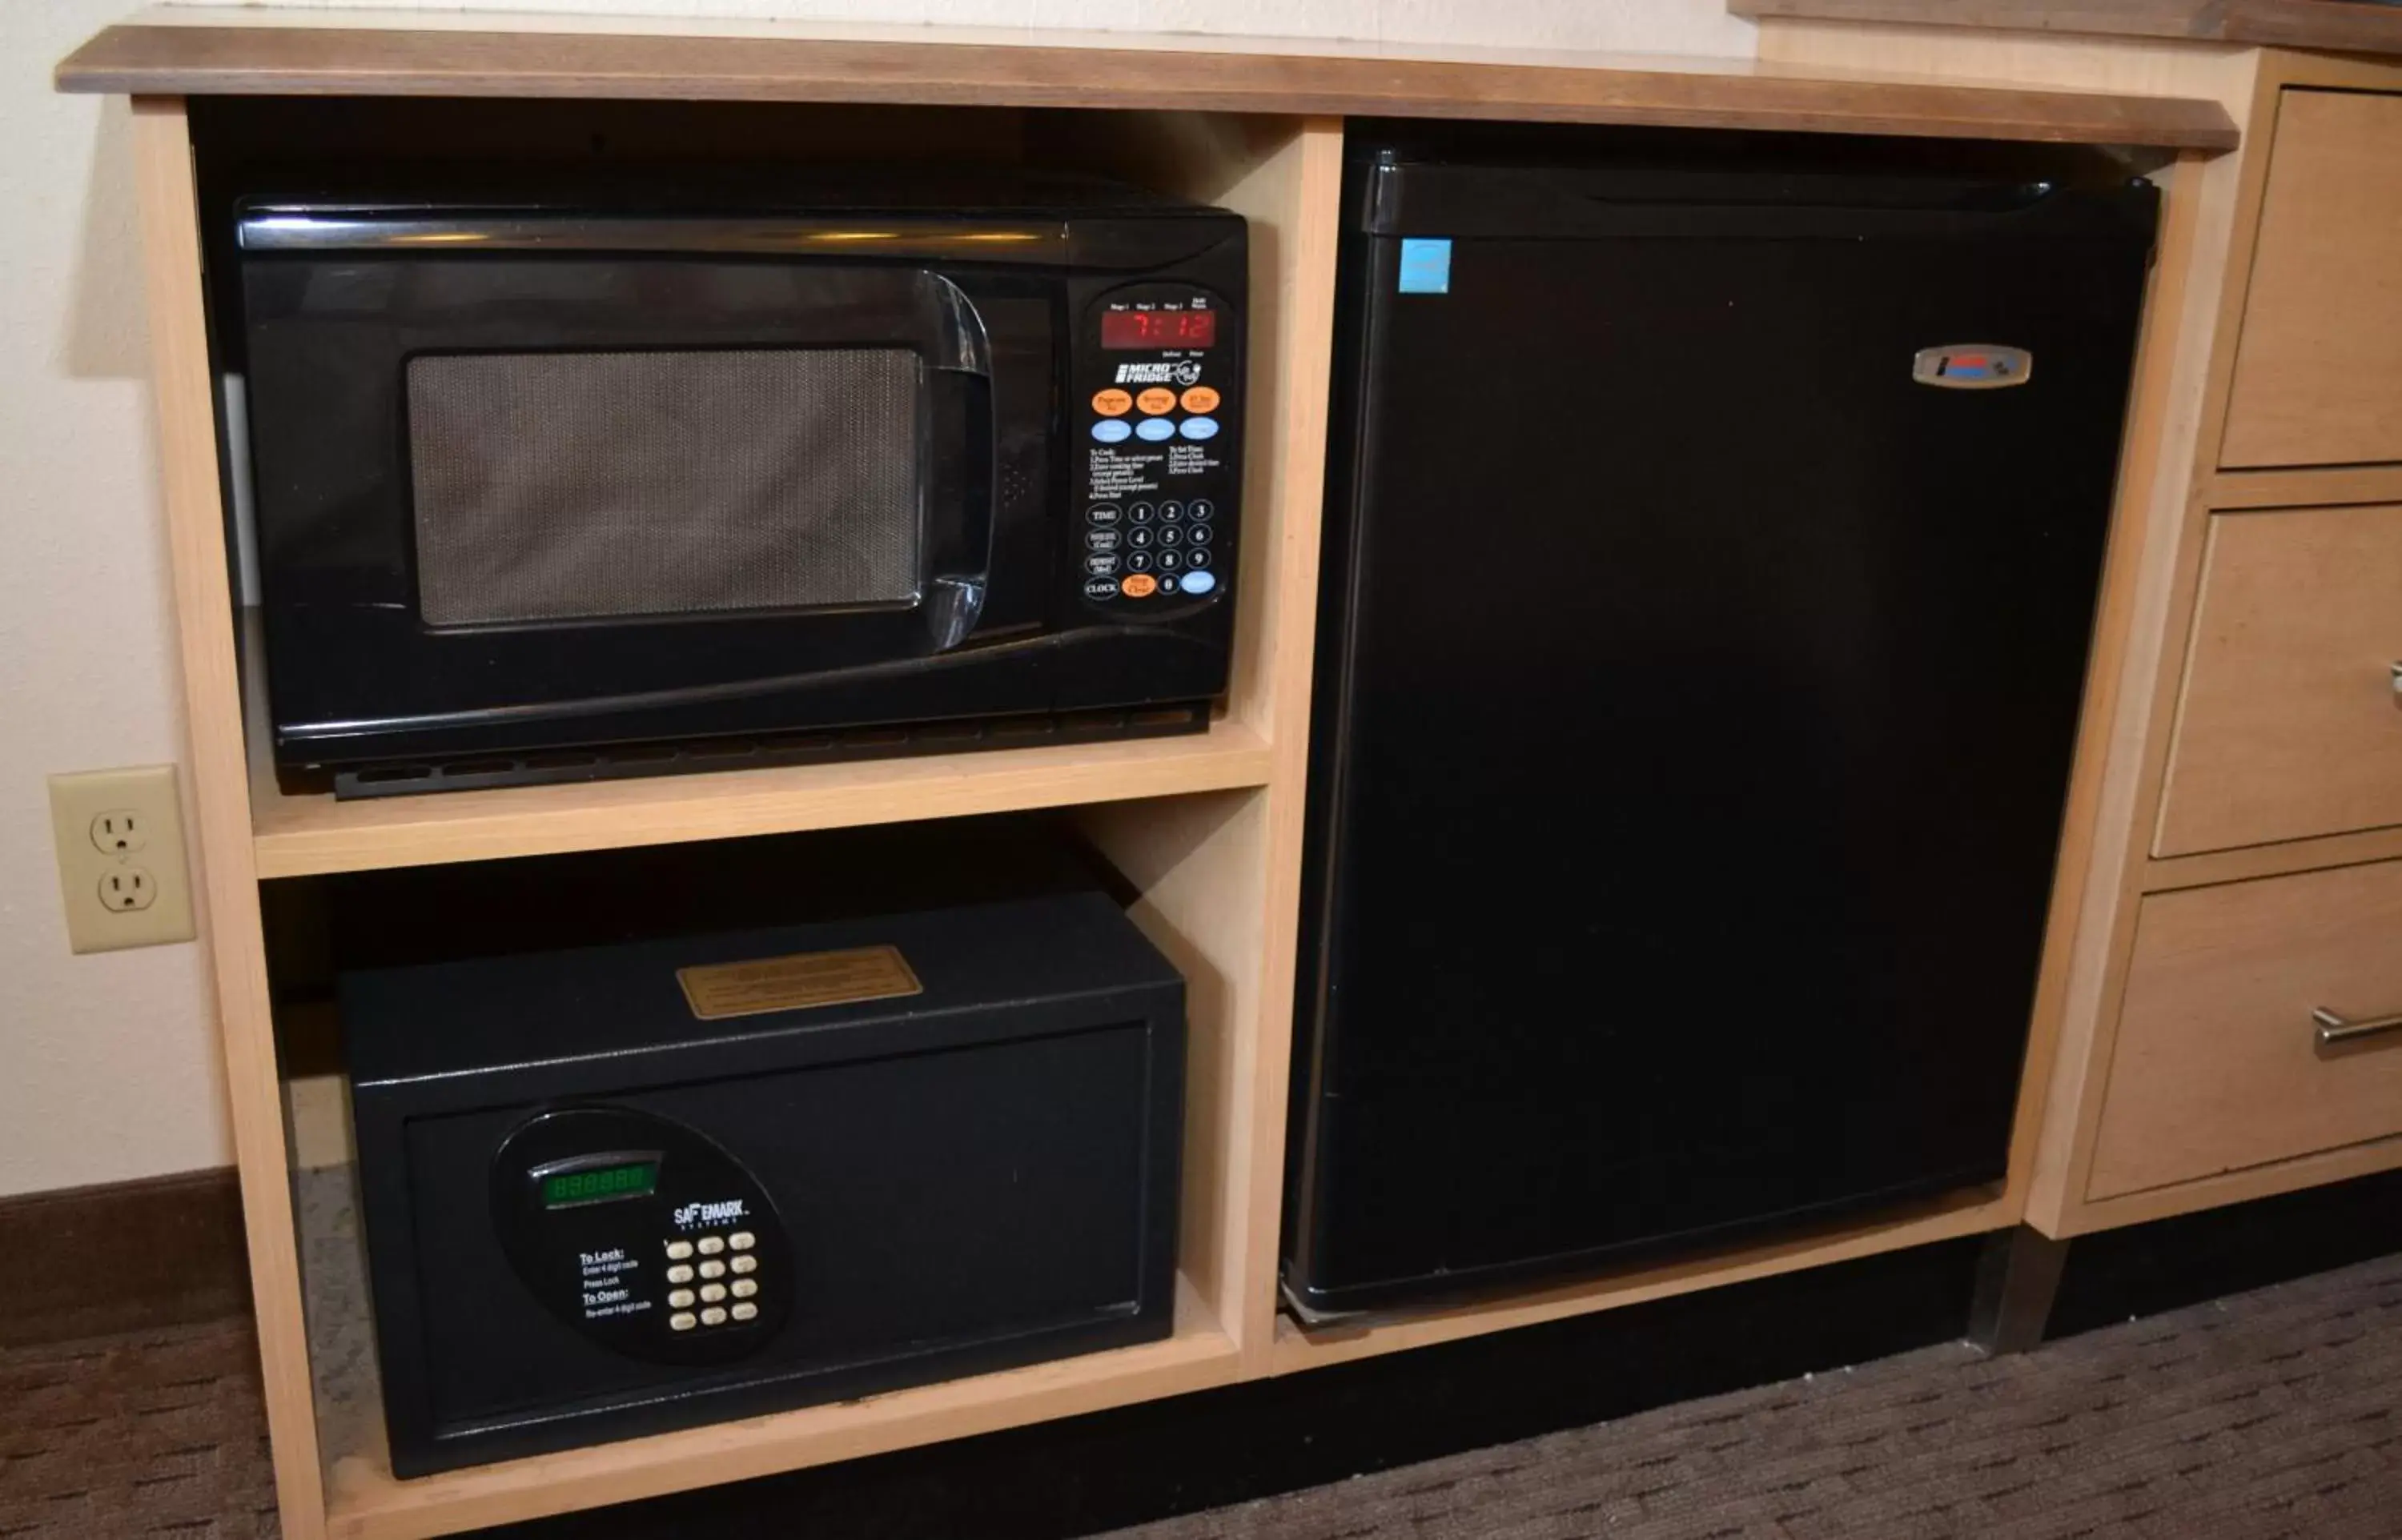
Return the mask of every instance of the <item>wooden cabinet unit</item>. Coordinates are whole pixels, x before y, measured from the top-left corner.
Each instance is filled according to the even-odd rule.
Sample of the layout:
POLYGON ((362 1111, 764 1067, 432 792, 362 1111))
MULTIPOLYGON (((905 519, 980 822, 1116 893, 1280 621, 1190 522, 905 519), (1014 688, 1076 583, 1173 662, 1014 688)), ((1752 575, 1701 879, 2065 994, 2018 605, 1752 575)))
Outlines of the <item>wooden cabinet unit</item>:
POLYGON ((1525 57, 1483 62, 1252 41, 942 34, 936 28, 841 28, 832 36, 778 23, 541 22, 186 9, 108 31, 60 68, 62 87, 132 95, 131 164, 143 222, 159 437, 204 893, 283 1532, 292 1540, 435 1535, 975 1434, 2015 1225, 2036 1189, 2044 1093, 2064 1015, 2081 1008, 2075 973, 2096 896, 2125 871, 2106 832, 2129 824, 2105 767, 2123 747, 2116 720, 2159 618, 2150 583, 2174 536, 2156 510, 2180 495, 2195 404, 2181 392, 2197 295, 2217 282, 2213 210, 2236 131, 2216 90, 1999 88, 1815 68, 1525 57), (1896 1213, 1440 1313, 1311 1331, 1278 1313, 1277 1263, 1345 113, 2133 144, 2174 151, 2085 715, 2007 1179, 1896 1213), (264 769, 255 682, 242 679, 226 536, 188 97, 214 95, 315 97, 327 121, 369 132, 401 122, 451 148, 523 130, 530 99, 549 98, 552 129, 640 98, 701 144, 761 133, 849 157, 911 141, 928 105, 993 156, 1047 169, 1102 172, 1239 211, 1253 223, 1242 600, 1228 698, 1207 732, 1176 738, 342 803, 283 791, 264 769), (1031 809, 1058 808, 1111 860, 1133 894, 1129 913, 1188 978, 1190 1010, 1179 1306, 1166 1341, 868 1398, 400 1481, 392 1476, 372 1396, 337 1404, 312 1383, 311 1334, 362 1329, 356 1295, 305 1306, 284 1103, 296 1023, 276 1018, 260 885, 327 874, 1031 809))

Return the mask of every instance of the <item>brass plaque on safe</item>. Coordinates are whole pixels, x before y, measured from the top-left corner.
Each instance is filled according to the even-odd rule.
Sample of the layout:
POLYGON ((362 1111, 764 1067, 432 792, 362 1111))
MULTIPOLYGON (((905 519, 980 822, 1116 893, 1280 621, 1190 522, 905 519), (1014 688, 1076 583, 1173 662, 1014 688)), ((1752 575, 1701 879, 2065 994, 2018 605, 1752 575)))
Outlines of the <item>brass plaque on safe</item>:
POLYGON ((681 969, 676 975, 695 1017, 713 1020, 922 993, 922 985, 898 949, 890 944, 681 969))

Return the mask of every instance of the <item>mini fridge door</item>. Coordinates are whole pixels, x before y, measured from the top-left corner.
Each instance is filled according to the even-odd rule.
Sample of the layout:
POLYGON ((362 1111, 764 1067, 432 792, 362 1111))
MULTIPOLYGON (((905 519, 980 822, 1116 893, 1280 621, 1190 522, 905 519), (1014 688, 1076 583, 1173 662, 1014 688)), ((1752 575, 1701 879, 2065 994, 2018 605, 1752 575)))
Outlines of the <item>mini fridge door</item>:
POLYGON ((2068 188, 2038 179, 1424 164, 1366 155, 1356 162, 1321 621, 1286 1238, 1286 1292, 1305 1313, 1342 1313, 1592 1269, 1636 1251, 1696 1246, 2003 1177, 2053 875, 2157 204, 2147 184, 2068 188))

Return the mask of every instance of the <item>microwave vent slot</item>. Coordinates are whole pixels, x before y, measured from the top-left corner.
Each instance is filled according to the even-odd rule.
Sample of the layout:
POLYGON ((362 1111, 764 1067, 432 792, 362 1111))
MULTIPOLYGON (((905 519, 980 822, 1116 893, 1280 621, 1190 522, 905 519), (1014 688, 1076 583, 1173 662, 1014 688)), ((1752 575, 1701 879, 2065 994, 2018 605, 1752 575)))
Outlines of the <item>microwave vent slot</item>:
POLYGON ((835 733, 797 733, 751 737, 707 738, 381 764, 337 767, 332 777, 337 800, 751 768, 1176 736, 1205 731, 1210 720, 1208 703, 1182 703, 1132 709, 896 724, 835 733))

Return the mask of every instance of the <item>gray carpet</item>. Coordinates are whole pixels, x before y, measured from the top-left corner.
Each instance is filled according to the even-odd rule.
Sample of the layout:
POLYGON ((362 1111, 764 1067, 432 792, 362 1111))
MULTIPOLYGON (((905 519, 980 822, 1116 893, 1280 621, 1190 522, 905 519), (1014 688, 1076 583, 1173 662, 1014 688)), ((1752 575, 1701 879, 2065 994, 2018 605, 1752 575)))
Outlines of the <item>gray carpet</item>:
MULTIPOLYGON (((2392 1540, 2402 1535, 2402 1256, 2054 1343, 2026 1357, 1989 1362, 1950 1346, 1118 1533, 1114 1540, 1770 1540, 1960 1536, 2054 1540, 2106 1535, 2186 1540, 2392 1540)), ((0 1353, 0 1536, 263 1540, 275 1533, 255 1363, 247 1325, 239 1321, 0 1353)), ((816 1534, 799 1515, 793 1533, 816 1534)))
POLYGON ((2389 1258, 2060 1341, 2024 1356, 1986 1362, 1965 1346, 1949 1346, 1117 1533, 1118 1540, 1825 1540, 1838 1536, 2065 1540, 2102 1535, 2186 1540, 2385 1540, 2402 1534, 2402 1257, 2389 1258))

